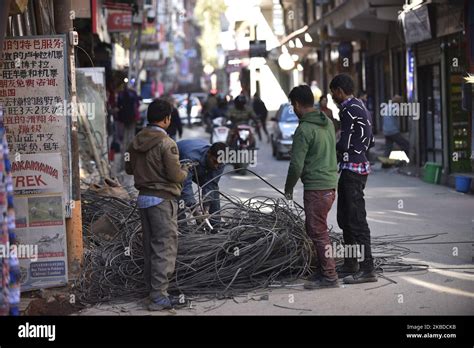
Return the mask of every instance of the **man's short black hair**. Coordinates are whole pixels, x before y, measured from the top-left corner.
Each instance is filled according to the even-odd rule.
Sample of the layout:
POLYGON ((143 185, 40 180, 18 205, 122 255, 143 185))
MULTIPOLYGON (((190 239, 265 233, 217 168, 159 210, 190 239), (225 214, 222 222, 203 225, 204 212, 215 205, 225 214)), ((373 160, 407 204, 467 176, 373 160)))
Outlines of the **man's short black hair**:
POLYGON ((308 85, 299 85, 301 86, 294 87, 291 91, 289 95, 289 99, 290 99, 293 105, 296 101, 297 102, 304 107, 310 107, 314 106, 314 97, 313 93, 311 89, 308 85))
POLYGON ((334 77, 331 82, 329 86, 331 90, 337 90, 337 88, 341 88, 343 92, 347 95, 353 94, 354 90, 354 83, 352 79, 349 75, 343 74, 339 74, 334 77))
POLYGON ((222 142, 217 142, 213 144, 212 144, 208 151, 209 154, 214 157, 217 158, 221 152, 225 152, 226 148, 228 147, 227 144, 226 144, 222 142))
POLYGON ((171 104, 167 101, 163 99, 156 99, 149 105, 147 113, 147 119, 149 123, 154 123, 162 121, 168 116, 170 116, 172 112, 172 108, 171 104))

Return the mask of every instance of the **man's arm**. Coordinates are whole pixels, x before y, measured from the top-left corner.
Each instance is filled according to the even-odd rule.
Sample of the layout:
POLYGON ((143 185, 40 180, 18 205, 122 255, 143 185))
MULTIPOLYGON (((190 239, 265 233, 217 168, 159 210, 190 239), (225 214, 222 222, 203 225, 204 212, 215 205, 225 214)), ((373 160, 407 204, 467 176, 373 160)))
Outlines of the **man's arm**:
MULTIPOLYGON (((202 193, 204 198, 211 191, 208 198, 212 201, 208 205, 210 206, 209 211, 211 214, 220 209, 219 188, 220 175, 224 172, 224 167, 222 164, 221 168, 212 171, 208 177, 206 182, 213 180, 208 184, 202 188, 202 193)), ((205 184, 204 182, 200 184, 205 184)))
POLYGON ((128 175, 133 175, 135 164, 133 161, 134 160, 134 156, 132 156, 132 149, 133 143, 131 143, 128 148, 126 153, 124 155, 125 166, 125 170, 128 175))
POLYGON ((193 169, 190 169, 186 178, 183 184, 183 189, 181 195, 181 200, 185 201, 186 206, 191 206, 195 204, 196 204, 196 200, 195 200, 192 188, 193 169))
POLYGON ((368 148, 370 149, 371 148, 375 146, 375 139, 373 135, 371 135, 371 136, 368 148))
POLYGON ((346 112, 340 112, 341 118, 340 127, 341 130, 340 139, 336 145, 337 151, 341 153, 347 152, 349 149, 352 135, 353 125, 353 117, 356 115, 351 115, 350 111, 346 109, 346 112))
POLYGON ((303 131, 299 128, 295 133, 293 142, 292 149, 291 161, 289 167, 286 181, 285 186, 285 194, 292 195, 293 189, 300 177, 302 173, 304 165, 304 161, 309 147, 309 143, 303 131))
POLYGON ((163 165, 169 181, 177 183, 183 183, 188 175, 188 170, 182 168, 179 161, 179 153, 178 148, 175 142, 170 138, 165 140, 163 147, 163 165))
POLYGON ((259 121, 259 119, 254 111, 254 110, 249 108, 248 111, 249 111, 249 115, 250 119, 251 119, 256 123, 260 122, 259 121))

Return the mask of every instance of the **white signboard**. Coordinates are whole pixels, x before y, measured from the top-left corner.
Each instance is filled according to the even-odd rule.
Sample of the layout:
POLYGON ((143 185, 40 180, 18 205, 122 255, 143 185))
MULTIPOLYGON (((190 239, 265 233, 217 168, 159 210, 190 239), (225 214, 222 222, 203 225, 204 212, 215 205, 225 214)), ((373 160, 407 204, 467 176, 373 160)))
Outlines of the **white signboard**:
POLYGON ((62 193, 63 182, 61 154, 57 153, 48 154, 21 155, 18 161, 12 161, 12 176, 14 191, 14 202, 16 218, 16 233, 18 243, 31 251, 27 257, 19 254, 21 273, 21 291, 67 284, 67 265, 66 234, 64 210, 64 203, 62 193))
POLYGON ((5 39, 2 56, 0 60, 0 102, 4 110, 4 122, 8 144, 13 161, 21 154, 61 153, 62 159, 62 166, 60 170, 63 186, 62 191, 65 202, 70 202, 71 196, 70 145, 70 119, 72 111, 71 105, 67 103, 67 79, 66 68, 67 56, 65 36, 57 35, 55 36, 40 36, 5 39))

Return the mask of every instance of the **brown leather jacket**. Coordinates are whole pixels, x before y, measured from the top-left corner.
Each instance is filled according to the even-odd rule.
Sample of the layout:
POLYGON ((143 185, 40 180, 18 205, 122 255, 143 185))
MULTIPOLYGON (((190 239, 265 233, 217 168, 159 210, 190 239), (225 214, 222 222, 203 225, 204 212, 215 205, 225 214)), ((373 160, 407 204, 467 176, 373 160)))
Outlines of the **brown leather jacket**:
POLYGON ((129 146, 128 151, 125 155, 125 169, 128 175, 134 175, 135 187, 141 192, 139 194, 155 196, 166 199, 173 199, 177 198, 181 195, 182 185, 188 174, 188 171, 182 168, 179 162, 179 152, 176 144, 166 133, 147 127, 140 131, 129 146))

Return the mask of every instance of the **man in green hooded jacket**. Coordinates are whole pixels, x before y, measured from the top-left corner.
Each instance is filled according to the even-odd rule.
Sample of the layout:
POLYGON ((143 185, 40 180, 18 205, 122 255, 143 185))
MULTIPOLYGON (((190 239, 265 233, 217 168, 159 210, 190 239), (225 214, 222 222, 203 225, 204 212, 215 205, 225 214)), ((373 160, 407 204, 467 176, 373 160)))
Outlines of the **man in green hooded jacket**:
POLYGON ((300 121, 293 138, 291 160, 285 186, 285 195, 287 199, 292 200, 294 186, 300 178, 304 186, 304 203, 306 232, 313 242, 317 258, 317 268, 310 280, 305 284, 305 288, 310 289, 329 287, 338 287, 336 268, 329 236, 327 222, 327 216, 335 199, 335 190, 337 186, 337 164, 335 131, 333 123, 326 115, 314 108, 314 96, 309 86, 303 85, 293 88, 289 95, 293 108, 300 121))

